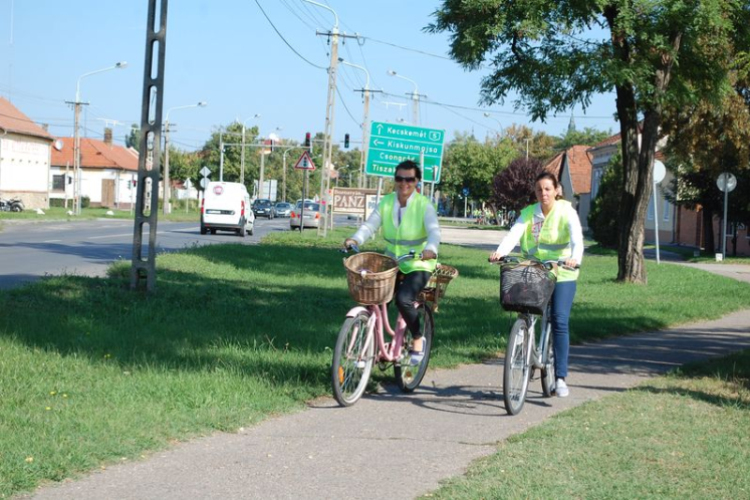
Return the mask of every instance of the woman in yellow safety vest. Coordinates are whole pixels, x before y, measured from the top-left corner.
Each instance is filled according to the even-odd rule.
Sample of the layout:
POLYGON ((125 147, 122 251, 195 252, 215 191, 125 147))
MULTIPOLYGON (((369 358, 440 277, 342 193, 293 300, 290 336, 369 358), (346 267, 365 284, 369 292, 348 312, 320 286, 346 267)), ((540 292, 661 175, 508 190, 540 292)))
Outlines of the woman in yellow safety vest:
MULTIPOLYGON (((545 171, 538 175, 535 181, 535 192, 538 202, 523 209, 509 232, 494 252, 490 254, 490 261, 496 261, 510 253, 520 241, 521 251, 525 258, 532 257, 543 261, 552 260, 563 260, 567 267, 574 268, 581 263, 583 256, 583 237, 579 217, 572 205, 558 194, 560 187, 556 176, 549 172, 545 171)), ((576 282, 579 270, 560 268, 558 270, 558 278, 551 301, 551 307, 554 354, 555 358, 556 396, 565 397, 569 395, 569 389, 565 380, 568 374, 569 336, 569 317, 576 291, 576 282)))
POLYGON ((415 365, 420 363, 424 356, 424 344, 420 330, 418 314, 414 306, 417 296, 427 283, 437 264, 437 254, 440 241, 440 230, 436 211, 429 199, 416 191, 416 187, 421 178, 421 169, 414 161, 406 160, 395 167, 395 192, 383 197, 376 208, 367 220, 352 237, 345 240, 344 247, 348 249, 354 244, 360 246, 377 232, 378 228, 382 226, 383 234, 387 244, 386 255, 396 258, 407 254, 413 250, 417 256, 421 253, 422 259, 403 260, 399 265, 399 275, 394 296, 396 305, 412 336, 411 364, 415 365))

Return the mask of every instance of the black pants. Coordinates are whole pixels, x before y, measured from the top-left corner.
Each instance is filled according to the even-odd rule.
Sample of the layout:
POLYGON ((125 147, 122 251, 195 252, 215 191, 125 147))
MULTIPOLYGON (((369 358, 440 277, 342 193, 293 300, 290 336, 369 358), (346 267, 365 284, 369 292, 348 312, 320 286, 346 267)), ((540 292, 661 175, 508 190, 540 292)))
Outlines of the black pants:
POLYGON ((418 312, 414 305, 418 294, 426 285, 430 279, 431 273, 426 271, 416 271, 406 274, 399 274, 394 295, 394 299, 398 310, 404 319, 411 334, 414 339, 422 337, 420 329, 418 312))

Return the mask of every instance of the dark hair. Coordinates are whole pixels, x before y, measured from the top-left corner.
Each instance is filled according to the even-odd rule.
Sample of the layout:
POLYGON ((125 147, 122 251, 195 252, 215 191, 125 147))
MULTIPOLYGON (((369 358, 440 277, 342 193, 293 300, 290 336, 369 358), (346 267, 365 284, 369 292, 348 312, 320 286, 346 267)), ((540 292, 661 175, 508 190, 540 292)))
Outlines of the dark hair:
POLYGON ((534 182, 535 186, 540 180, 547 179, 551 180, 556 191, 555 200, 564 198, 561 194, 562 190, 557 178, 554 174, 548 171, 542 170, 537 176, 534 182))
POLYGON ((414 169, 417 180, 421 180, 422 178, 421 169, 417 163, 411 160, 405 160, 396 166, 394 175, 398 174, 398 170, 414 169))

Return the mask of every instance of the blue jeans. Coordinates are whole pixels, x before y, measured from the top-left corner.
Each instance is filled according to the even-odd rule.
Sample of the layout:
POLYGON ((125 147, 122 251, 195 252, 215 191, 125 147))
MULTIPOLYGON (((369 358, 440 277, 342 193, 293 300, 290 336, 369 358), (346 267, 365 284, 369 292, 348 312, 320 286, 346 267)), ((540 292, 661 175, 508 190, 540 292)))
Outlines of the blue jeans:
POLYGON ((553 339, 553 344, 555 360, 555 378, 564 378, 568 375, 569 338, 569 319, 572 306, 576 291, 576 281, 557 282, 555 288, 551 301, 551 319, 553 339))

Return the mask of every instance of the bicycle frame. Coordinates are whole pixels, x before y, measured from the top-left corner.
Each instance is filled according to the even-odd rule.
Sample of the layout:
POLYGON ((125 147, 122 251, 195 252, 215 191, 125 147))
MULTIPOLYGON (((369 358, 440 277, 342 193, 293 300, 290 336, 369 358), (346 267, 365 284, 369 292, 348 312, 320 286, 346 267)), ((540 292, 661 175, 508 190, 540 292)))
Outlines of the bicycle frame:
MULTIPOLYGON (((346 317, 352 318, 365 311, 369 316, 367 327, 367 336, 366 341, 362 348, 362 353, 367 352, 369 346, 373 341, 377 343, 378 362, 395 362, 400 359, 405 337, 406 324, 400 314, 398 316, 395 329, 391 327, 387 311, 387 304, 382 304, 367 306, 357 306, 353 308, 347 313, 346 317), (389 342, 385 341, 384 329, 393 340, 389 342)), ((348 353, 355 347, 351 345, 347 349, 348 353)))
POLYGON ((531 345, 528 351, 526 362, 529 367, 535 369, 543 369, 549 361, 547 348, 551 339, 550 316, 552 307, 548 304, 543 315, 529 314, 520 313, 517 317, 525 319, 531 333, 530 338, 531 345), (540 331, 537 335, 537 324, 541 325, 540 331))

